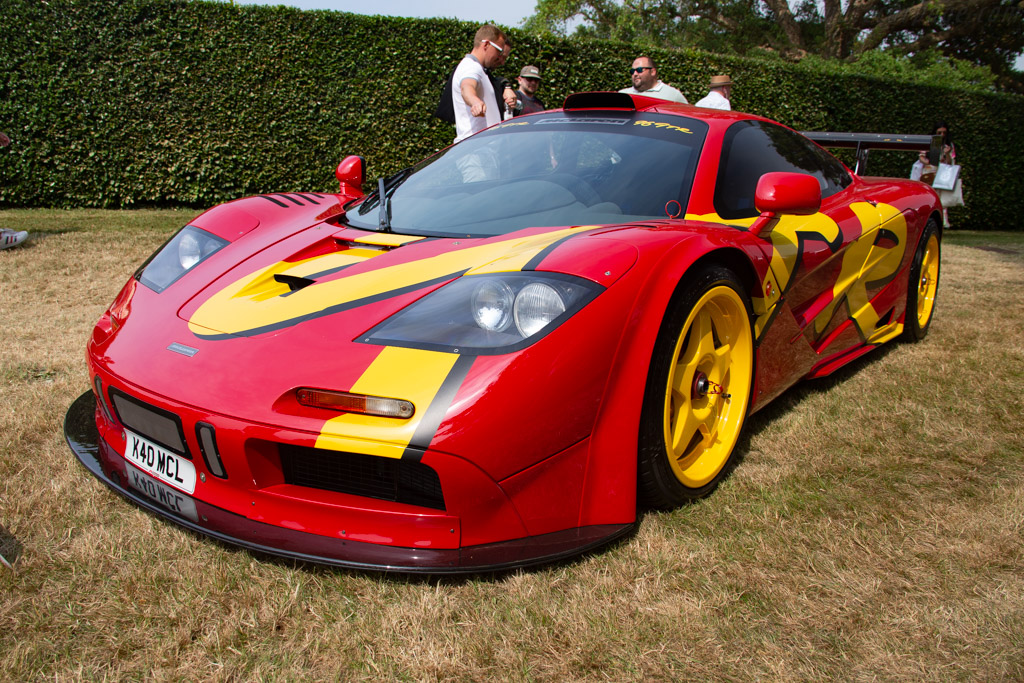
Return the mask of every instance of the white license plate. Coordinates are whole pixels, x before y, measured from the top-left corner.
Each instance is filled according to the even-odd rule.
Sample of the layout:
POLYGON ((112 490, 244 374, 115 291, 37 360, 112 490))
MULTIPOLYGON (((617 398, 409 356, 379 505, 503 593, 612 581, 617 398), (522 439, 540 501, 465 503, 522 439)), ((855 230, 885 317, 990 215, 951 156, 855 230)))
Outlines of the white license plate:
POLYGON ((191 461, 168 450, 126 429, 126 447, 125 456, 128 461, 165 483, 188 494, 194 493, 196 482, 196 469, 191 461))
POLYGON ((193 499, 145 474, 132 466, 128 466, 127 477, 129 485, 163 507, 187 518, 198 523, 198 512, 193 499))

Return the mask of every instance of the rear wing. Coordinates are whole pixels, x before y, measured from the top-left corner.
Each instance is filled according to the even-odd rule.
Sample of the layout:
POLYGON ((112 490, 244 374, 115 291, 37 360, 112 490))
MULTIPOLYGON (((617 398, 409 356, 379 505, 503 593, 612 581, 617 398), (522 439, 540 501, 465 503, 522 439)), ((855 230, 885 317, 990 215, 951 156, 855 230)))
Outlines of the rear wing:
POLYGON ((855 173, 862 175, 866 174, 868 153, 872 149, 926 151, 930 162, 934 165, 938 164, 941 152, 942 135, 910 135, 859 133, 822 132, 801 132, 804 136, 824 147, 856 149, 856 164, 855 173))

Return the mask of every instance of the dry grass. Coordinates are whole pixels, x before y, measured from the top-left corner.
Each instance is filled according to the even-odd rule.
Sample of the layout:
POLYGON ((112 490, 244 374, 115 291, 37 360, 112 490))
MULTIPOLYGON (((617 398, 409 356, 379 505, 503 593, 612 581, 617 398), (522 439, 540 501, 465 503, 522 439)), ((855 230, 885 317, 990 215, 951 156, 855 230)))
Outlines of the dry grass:
POLYGON ((944 248, 941 296, 930 337, 920 345, 892 345, 830 380, 801 385, 751 420, 742 465, 710 499, 674 512, 645 515, 635 536, 588 558, 528 572, 453 580, 415 580, 324 569, 258 557, 191 535, 135 509, 91 479, 62 442, 64 410, 87 386, 82 353, 93 323, 140 261, 191 216, 188 212, 4 211, 0 225, 30 229, 34 238, 27 247, 0 253, 0 316, 6 340, 0 351, 0 524, 24 545, 16 572, 0 567, 0 677, 13 680, 82 679, 601 680, 754 679, 1021 680, 1024 676, 1024 444, 1021 427, 1024 354, 1024 235, 950 234, 944 248))

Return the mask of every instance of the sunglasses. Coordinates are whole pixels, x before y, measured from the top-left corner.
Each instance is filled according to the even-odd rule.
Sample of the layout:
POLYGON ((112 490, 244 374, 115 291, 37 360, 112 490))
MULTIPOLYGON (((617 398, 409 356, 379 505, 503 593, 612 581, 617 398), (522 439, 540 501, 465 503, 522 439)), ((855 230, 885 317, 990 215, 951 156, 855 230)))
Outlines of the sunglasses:
POLYGON ((496 44, 490 40, 484 39, 482 42, 486 43, 490 45, 495 48, 498 52, 504 54, 505 50, 505 49, 496 44))
POLYGON ((641 73, 645 70, 648 69, 653 69, 653 67, 633 67, 629 69, 629 72, 632 76, 632 74, 641 73))

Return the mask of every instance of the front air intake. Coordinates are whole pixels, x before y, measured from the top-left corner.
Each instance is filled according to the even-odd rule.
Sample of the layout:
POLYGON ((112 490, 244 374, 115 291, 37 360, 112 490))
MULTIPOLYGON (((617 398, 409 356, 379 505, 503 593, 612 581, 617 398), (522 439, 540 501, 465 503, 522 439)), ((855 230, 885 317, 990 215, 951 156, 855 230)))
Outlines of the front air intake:
POLYGON ((112 387, 109 391, 118 421, 133 432, 159 444, 179 455, 192 459, 187 447, 180 418, 175 414, 128 395, 112 387))
POLYGON ((196 433, 202 456, 210 473, 219 478, 226 479, 227 475, 216 441, 215 428, 211 425, 200 421, 196 426, 196 433))
POLYGON ((402 503, 441 510, 445 508, 439 477, 433 469, 419 462, 291 445, 280 444, 279 451, 285 482, 289 484, 402 503))

